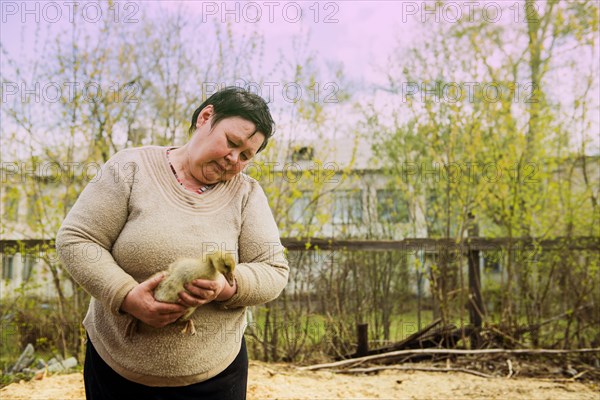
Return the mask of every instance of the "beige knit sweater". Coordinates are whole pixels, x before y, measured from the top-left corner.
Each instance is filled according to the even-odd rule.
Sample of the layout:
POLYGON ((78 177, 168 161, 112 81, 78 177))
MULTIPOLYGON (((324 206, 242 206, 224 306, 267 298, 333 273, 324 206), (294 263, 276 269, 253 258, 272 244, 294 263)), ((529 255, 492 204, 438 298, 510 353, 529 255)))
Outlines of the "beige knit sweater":
POLYGON ((84 324, 94 346, 102 358, 117 372, 129 380, 151 386, 183 386, 209 379, 222 371, 234 360, 240 349, 242 336, 246 326, 245 307, 265 303, 277 297, 286 285, 289 271, 278 230, 264 192, 255 180, 242 174, 200 195, 187 191, 178 184, 168 165, 165 147, 151 146, 121 151, 111 158, 87 185, 65 219, 56 237, 56 247, 62 262, 73 277, 92 297, 84 324), (126 326, 132 317, 119 310, 124 298, 131 289, 157 272, 165 270, 170 263, 181 257, 199 257, 206 252, 215 249, 234 252, 238 264, 235 271, 238 289, 232 298, 222 303, 215 302, 199 307, 192 317, 197 329, 196 336, 182 335, 180 322, 156 329, 140 322, 136 334, 131 338, 125 336, 126 326))

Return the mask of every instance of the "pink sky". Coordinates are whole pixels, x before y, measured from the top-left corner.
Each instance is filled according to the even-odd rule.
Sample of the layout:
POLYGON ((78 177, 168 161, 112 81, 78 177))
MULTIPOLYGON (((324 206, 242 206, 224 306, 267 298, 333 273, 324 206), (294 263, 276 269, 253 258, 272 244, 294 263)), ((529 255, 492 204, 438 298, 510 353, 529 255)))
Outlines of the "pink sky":
MULTIPOLYGON (((103 7, 101 18, 118 19, 124 23, 131 22, 147 11, 150 18, 166 9, 174 10, 181 6, 190 14, 194 15, 200 23, 211 23, 215 21, 234 21, 237 16, 240 22, 233 24, 234 30, 250 29, 256 27, 264 34, 268 57, 279 50, 288 51, 292 36, 311 32, 310 47, 325 61, 342 62, 349 76, 369 80, 375 77, 373 65, 384 65, 387 56, 399 38, 408 43, 411 37, 411 22, 402 23, 399 18, 402 12, 401 2, 379 2, 349 1, 323 2, 309 1, 290 2, 284 1, 246 2, 169 1, 165 2, 148 1, 142 2, 117 1, 112 11, 103 7), (255 23, 257 12, 261 12, 261 20, 255 23), (301 17, 296 19, 297 11, 301 9, 301 17)), ((95 23, 98 2, 88 2, 87 8, 74 11, 69 2, 38 2, 2 1, 2 16, 1 43, 12 54, 26 53, 33 54, 31 47, 37 19, 42 30, 56 32, 66 27, 72 15, 85 15, 91 32, 99 25, 95 23), (25 42, 19 43, 23 33, 25 42)), ((85 7, 86 1, 80 1, 80 7, 85 7)))
MULTIPOLYGON (((387 84, 385 75, 387 59, 398 47, 406 49, 419 43, 427 22, 447 23, 457 19, 470 21, 470 1, 449 1, 437 8, 430 2, 412 1, 290 1, 229 2, 215 1, 146 1, 142 2, 116 1, 112 10, 107 10, 105 5, 99 8, 96 1, 80 1, 79 20, 92 32, 100 26, 93 19, 109 18, 116 19, 121 23, 132 22, 146 14, 151 19, 167 10, 175 11, 180 6, 200 24, 229 21, 233 22, 234 35, 255 28, 263 33, 265 41, 265 62, 278 59, 281 51, 289 59, 295 58, 289 44, 294 36, 310 34, 308 42, 309 49, 316 54, 323 70, 332 64, 344 66, 345 78, 359 88, 366 88, 370 91, 373 85, 383 85, 387 84), (262 15, 257 23, 257 13, 262 15)), ((32 46, 36 29, 36 19, 40 21, 39 27, 43 38, 52 38, 54 34, 68 27, 73 8, 68 1, 44 2, 1 1, 0 6, 2 13, 0 40, 3 47, 17 60, 35 59, 36 50, 32 46)), ((524 15, 514 6, 518 2, 482 1, 477 3, 487 8, 487 19, 510 25, 523 24, 524 15), (499 5, 505 7, 502 15, 498 15, 499 5)), ((568 97, 572 87, 578 84, 576 77, 562 77, 559 71, 554 89, 568 97)))

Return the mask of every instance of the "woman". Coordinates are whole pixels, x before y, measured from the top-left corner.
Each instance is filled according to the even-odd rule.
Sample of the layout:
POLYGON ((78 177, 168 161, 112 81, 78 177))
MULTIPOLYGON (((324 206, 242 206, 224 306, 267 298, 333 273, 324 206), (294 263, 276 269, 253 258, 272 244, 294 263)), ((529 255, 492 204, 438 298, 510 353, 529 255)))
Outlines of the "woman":
POLYGON ((243 334, 246 325, 245 307, 267 302, 277 297, 287 283, 288 267, 275 222, 264 193, 258 183, 241 172, 251 159, 264 148, 273 132, 273 122, 266 103, 260 97, 239 88, 226 88, 208 98, 194 113, 190 128, 191 140, 180 148, 150 146, 120 151, 105 164, 96 178, 88 184, 65 219, 57 235, 56 244, 62 262, 73 277, 92 297, 84 323, 89 338, 84 369, 86 396, 92 399, 134 398, 155 399, 245 399, 247 377, 247 356, 243 334), (160 303, 152 295, 163 276, 149 278, 180 257, 199 257, 212 250, 232 252, 236 258, 235 281, 231 287, 222 275, 217 281, 196 280, 178 295, 180 304, 160 303), (180 324, 174 322, 191 306, 199 306, 192 318, 197 331, 197 335, 182 335, 180 324), (133 318, 137 319, 137 332, 131 337, 125 333, 133 318))

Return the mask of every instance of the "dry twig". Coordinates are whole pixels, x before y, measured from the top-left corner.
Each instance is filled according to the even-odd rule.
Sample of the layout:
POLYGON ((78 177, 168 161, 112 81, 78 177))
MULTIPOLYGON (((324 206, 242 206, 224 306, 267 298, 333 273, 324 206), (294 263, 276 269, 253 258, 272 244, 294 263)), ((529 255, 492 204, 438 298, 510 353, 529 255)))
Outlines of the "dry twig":
POLYGON ((513 370, 512 363, 510 359, 507 359, 506 361, 508 366, 509 374, 508 372, 507 378, 511 378, 513 374, 513 370))
POLYGON ((488 378, 494 378, 494 376, 477 371, 464 368, 449 368, 429 367, 407 366, 379 366, 381 367, 358 368, 349 369, 341 370, 335 370, 332 372, 348 374, 353 374, 375 372, 383 370, 397 370, 414 371, 437 372, 461 372, 474 375, 481 377, 488 378))
POLYGON ((447 355, 451 354, 456 355, 472 355, 495 354, 542 354, 546 355, 555 354, 588 353, 600 352, 600 348, 588 348, 586 349, 563 350, 559 349, 488 349, 472 350, 450 349, 425 349, 403 350, 395 351, 382 354, 362 357, 334 362, 302 367, 298 368, 302 370, 314 370, 358 364, 364 362, 389 358, 412 354, 447 355))
POLYGON ((539 379, 542 381, 557 382, 574 382, 579 378, 588 372, 590 371, 586 370, 585 370, 581 372, 570 378, 543 378, 539 379))

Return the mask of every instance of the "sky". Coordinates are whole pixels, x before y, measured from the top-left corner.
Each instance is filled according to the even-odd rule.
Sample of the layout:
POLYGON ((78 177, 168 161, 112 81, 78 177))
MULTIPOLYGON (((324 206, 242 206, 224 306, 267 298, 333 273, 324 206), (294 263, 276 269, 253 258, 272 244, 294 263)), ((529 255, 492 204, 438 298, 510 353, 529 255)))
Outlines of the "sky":
POLYGON ((378 79, 378 74, 374 66, 384 66, 388 52, 383 50, 392 48, 399 42, 410 42, 414 28, 414 21, 407 17, 405 22, 401 22, 402 7, 401 2, 361 1, 268 1, 260 2, 230 1, 226 2, 218 1, 116 1, 112 10, 107 10, 103 4, 99 9, 97 1, 79 1, 80 11, 75 10, 69 1, 36 1, 26 2, 1 0, 2 19, 1 36, 3 46, 12 54, 31 53, 36 21, 40 23, 43 31, 56 32, 67 27, 74 16, 80 16, 93 29, 104 18, 120 21, 124 23, 134 23, 146 14, 146 18, 152 18, 165 11, 175 11, 180 7, 197 18, 198 24, 210 24, 214 22, 234 22, 233 29, 240 31, 254 27, 264 34, 267 47, 267 57, 276 56, 278 51, 289 51, 290 40, 295 35, 311 33, 310 48, 326 61, 341 63, 350 77, 368 81, 378 79))
MULTIPOLYGON (((231 22, 231 29, 238 36, 255 29, 265 37, 264 65, 271 65, 280 59, 293 60, 295 55, 291 42, 305 37, 307 50, 315 55, 316 65, 323 71, 317 100, 324 102, 328 95, 335 95, 340 85, 333 73, 337 66, 342 68, 345 82, 350 82, 354 90, 369 90, 374 83, 385 84, 384 70, 390 51, 400 42, 410 43, 414 30, 413 22, 407 17, 405 23, 398 23, 402 7, 399 2, 347 1, 260 1, 256 2, 236 1, 223 2, 219 1, 116 1, 111 9, 100 1, 81 1, 77 10, 70 1, 28 2, 1 0, 1 17, 0 42, 4 50, 23 65, 34 63, 41 48, 48 44, 44 41, 69 32, 71 21, 75 20, 93 35, 105 19, 125 24, 135 24, 145 18, 152 20, 167 12, 174 12, 183 9, 187 15, 192 15, 199 26, 198 32, 204 32, 215 24, 231 22)), ((280 100, 283 90, 279 86, 274 93, 280 100)), ((262 87, 264 94, 270 89, 262 87)), ((2 64, 5 71, 11 69, 2 64)), ((349 110, 340 112, 350 114, 349 110)))
MULTIPOLYGON (((0 42, 4 50, 18 60, 35 59, 37 50, 33 45, 37 31, 46 40, 69 28, 70 22, 75 16, 93 32, 104 18, 131 25, 144 18, 156 18, 161 14, 182 9, 196 20, 198 25, 231 22, 234 34, 240 34, 251 29, 256 29, 265 36, 265 63, 275 62, 281 54, 287 59, 293 59, 295 54, 290 42, 295 38, 306 37, 309 50, 316 55, 317 62, 324 71, 330 71, 340 65, 344 72, 344 80, 350 82, 354 90, 376 97, 383 103, 388 103, 384 93, 374 94, 374 88, 389 85, 386 76, 390 54, 395 50, 422 45, 425 23, 444 23, 459 21, 478 23, 481 18, 470 14, 470 4, 475 3, 484 6, 486 22, 513 24, 522 24, 525 17, 521 4, 516 1, 447 1, 442 7, 419 1, 230 1, 115 1, 111 9, 96 1, 78 1, 80 7, 74 10, 72 1, 11 1, 1 0, 1 16, 0 42)), ((569 97, 569 87, 574 87, 573 78, 556 75, 560 78, 554 88, 562 96, 569 97)), ((325 80, 334 79, 330 72, 325 72, 325 80)), ((597 120, 592 129, 598 129, 597 120)))
POLYGON ((285 1, 247 2, 204 2, 188 1, 183 3, 177 2, 167 2, 167 8, 175 9, 181 5, 198 17, 200 23, 235 21, 234 28, 241 31, 250 27, 255 27, 264 34, 267 47, 266 56, 276 57, 278 50, 289 51, 291 37, 302 34, 310 34, 310 48, 326 61, 344 64, 344 72, 353 79, 377 80, 378 75, 373 67, 378 65, 383 66, 390 49, 394 47, 400 38, 410 38, 413 22, 407 18, 407 23, 398 23, 401 10, 401 2, 361 1, 305 1, 289 2, 285 1), (258 12, 261 18, 256 23, 258 12))

